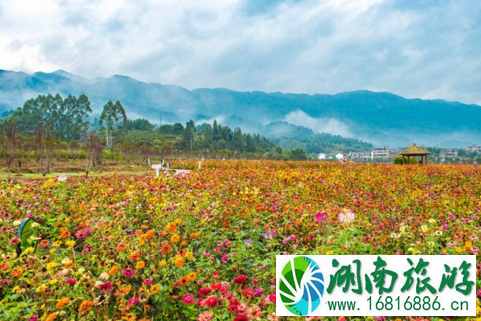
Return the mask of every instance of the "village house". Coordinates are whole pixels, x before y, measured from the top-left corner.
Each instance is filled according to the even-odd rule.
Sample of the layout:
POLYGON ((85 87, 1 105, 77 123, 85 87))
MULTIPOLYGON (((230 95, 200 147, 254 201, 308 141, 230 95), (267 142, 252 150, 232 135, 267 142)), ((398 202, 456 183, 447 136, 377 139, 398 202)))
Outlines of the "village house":
POLYGON ((473 145, 471 146, 470 146, 465 149, 466 151, 466 152, 470 153, 481 154, 481 146, 477 145, 473 145))
POLYGON ((389 156, 390 150, 388 146, 383 146, 385 147, 376 148, 375 147, 371 153, 371 159, 378 158, 389 158, 389 156))
POLYGON ((443 159, 451 159, 458 158, 458 151, 455 149, 446 149, 440 153, 440 158, 443 159))
POLYGON ((348 158, 352 160, 370 160, 371 158, 371 152, 349 152, 348 154, 348 158))

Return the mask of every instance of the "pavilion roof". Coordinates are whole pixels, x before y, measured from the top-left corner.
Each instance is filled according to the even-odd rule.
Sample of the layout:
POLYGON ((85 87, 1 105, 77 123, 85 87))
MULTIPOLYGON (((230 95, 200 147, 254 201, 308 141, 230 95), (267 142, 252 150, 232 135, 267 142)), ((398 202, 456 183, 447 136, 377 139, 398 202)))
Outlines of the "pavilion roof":
POLYGON ((408 156, 415 156, 426 155, 430 154, 428 151, 420 147, 418 147, 414 142, 413 145, 400 153, 399 154, 399 155, 408 156))

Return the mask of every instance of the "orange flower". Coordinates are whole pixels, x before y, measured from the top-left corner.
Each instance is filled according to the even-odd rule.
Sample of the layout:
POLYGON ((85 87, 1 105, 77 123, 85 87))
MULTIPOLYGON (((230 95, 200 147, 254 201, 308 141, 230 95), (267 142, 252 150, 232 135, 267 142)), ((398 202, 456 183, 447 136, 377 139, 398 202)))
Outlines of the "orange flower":
POLYGON ((152 285, 150 288, 150 292, 151 294, 155 294, 159 292, 160 291, 160 287, 156 284, 152 285))
POLYGON ((200 236, 200 232, 194 232, 196 233, 192 233, 190 234, 190 238, 195 239, 199 237, 200 236))
POLYGON ((169 244, 163 244, 161 248, 162 255, 163 253, 164 255, 170 252, 172 248, 169 244))
POLYGON ((177 234, 173 234, 175 235, 172 235, 170 239, 171 243, 176 243, 180 241, 180 236, 177 234))
POLYGON ((193 272, 189 273, 187 277, 188 277, 189 281, 193 281, 196 280, 197 276, 197 273, 196 272, 193 272))
POLYGON ((182 267, 185 263, 185 261, 183 257, 179 256, 177 258, 176 256, 173 260, 174 265, 176 265, 178 267, 182 267))
POLYGON ((11 272, 11 276, 14 277, 20 278, 22 276, 22 272, 23 270, 20 266, 16 266, 11 272))
POLYGON ((39 244, 40 247, 43 248, 48 247, 49 243, 49 240, 45 239, 43 239, 39 244))
POLYGON ((168 223, 166 228, 168 232, 169 231, 170 232, 174 232, 177 228, 177 224, 173 223, 168 223))
POLYGON ((127 249, 127 245, 125 243, 121 243, 116 247, 117 251, 121 252, 127 249))
POLYGON ((66 297, 65 297, 61 299, 57 302, 56 307, 57 309, 61 309, 66 305, 69 303, 70 303, 70 299, 66 297))
POLYGON ((189 282, 189 281, 188 277, 184 276, 183 277, 182 276, 178 282, 180 286, 186 286, 189 282))
POLYGON ((148 240, 152 239, 155 235, 155 234, 154 230, 150 230, 146 233, 145 233, 144 237, 148 240))
POLYGON ((109 275, 112 276, 116 274, 118 274, 116 273, 120 270, 119 269, 117 266, 113 266, 108 272, 109 275))
POLYGON ((84 314, 88 313, 91 309, 93 305, 93 302, 89 300, 84 300, 80 305, 78 309, 78 313, 80 314, 84 314))
POLYGON ((46 317, 45 321, 52 321, 56 319, 57 315, 56 313, 52 313, 50 314, 49 314, 47 318, 46 317))
POLYGON ((133 262, 137 261, 140 257, 140 253, 139 251, 135 251, 131 253, 130 257, 130 261, 133 262))

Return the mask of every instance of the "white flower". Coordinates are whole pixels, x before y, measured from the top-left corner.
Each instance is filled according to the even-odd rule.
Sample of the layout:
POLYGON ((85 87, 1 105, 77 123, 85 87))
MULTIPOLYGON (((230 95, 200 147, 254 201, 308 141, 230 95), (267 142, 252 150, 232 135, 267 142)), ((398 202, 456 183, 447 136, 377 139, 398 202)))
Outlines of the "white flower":
POLYGON ((15 226, 19 226, 21 223, 21 221, 17 220, 13 222, 14 227, 15 226))
POLYGON ((105 272, 104 272, 98 277, 103 280, 108 280, 109 278, 109 274, 105 272))
POLYGON ((57 180, 61 182, 67 181, 67 178, 69 178, 65 175, 61 175, 57 177, 57 180))

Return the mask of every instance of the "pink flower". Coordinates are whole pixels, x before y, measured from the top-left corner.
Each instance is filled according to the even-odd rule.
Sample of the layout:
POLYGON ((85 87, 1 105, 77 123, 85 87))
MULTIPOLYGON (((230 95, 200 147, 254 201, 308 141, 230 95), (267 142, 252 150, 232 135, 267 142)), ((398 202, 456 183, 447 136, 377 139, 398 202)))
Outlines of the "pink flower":
POLYGON ((211 320, 213 316, 211 312, 207 311, 206 311, 202 313, 198 316, 197 321, 209 321, 211 320))
POLYGON ((136 297, 132 297, 134 298, 128 299, 128 303, 131 305, 134 305, 139 303, 139 299, 136 297))
POLYGON ((328 221, 329 219, 329 215, 327 213, 323 212, 316 214, 316 220, 317 222, 322 224, 323 223, 328 221))
POLYGON ((228 260, 228 256, 227 253, 223 253, 221 260, 221 261, 223 264, 227 264, 228 260))
POLYGON ((344 210, 344 211, 339 213, 339 220, 342 222, 350 222, 354 220, 355 218, 355 214, 349 210, 344 210))
POLYGON ((132 278, 135 272, 135 270, 131 268, 124 268, 122 272, 122 274, 123 276, 128 278, 132 278))
POLYGON ((74 286, 76 284, 76 280, 73 278, 69 278, 64 282, 72 286, 74 286))
POLYGON ((37 321, 38 319, 36 315, 34 315, 28 319, 30 320, 28 321, 37 321))
POLYGON ((265 239, 269 240, 275 237, 276 232, 272 230, 269 230, 264 233, 264 237, 265 239))
POLYGON ((185 305, 189 305, 194 303, 195 300, 193 295, 191 294, 188 294, 184 295, 184 296, 182 300, 185 305))

